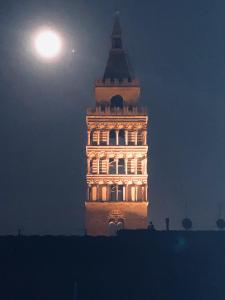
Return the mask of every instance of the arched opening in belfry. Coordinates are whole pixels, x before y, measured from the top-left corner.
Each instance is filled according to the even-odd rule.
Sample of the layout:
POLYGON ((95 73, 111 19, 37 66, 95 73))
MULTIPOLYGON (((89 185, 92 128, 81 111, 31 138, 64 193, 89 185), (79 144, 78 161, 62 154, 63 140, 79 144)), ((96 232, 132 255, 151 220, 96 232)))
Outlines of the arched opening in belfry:
POLYGON ((123 108, 123 102, 124 102, 123 98, 119 95, 116 95, 112 97, 110 101, 110 107, 113 108, 123 108))

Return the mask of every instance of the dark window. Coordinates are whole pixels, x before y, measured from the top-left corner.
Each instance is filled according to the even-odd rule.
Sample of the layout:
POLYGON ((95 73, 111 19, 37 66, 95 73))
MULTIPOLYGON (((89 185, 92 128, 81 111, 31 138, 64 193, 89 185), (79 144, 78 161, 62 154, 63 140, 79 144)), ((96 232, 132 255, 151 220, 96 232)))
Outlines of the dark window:
POLYGON ((110 201, 116 201, 117 199, 117 186, 115 185, 111 185, 110 188, 110 201))
POLYGON ((123 185, 119 185, 117 186, 118 190, 117 201, 123 201, 123 185))
POLYGON ((113 38, 113 48, 118 48, 116 49, 121 48, 122 48, 122 42, 120 37, 116 38, 113 38))
POLYGON ((109 136, 109 144, 112 145, 116 145, 116 134, 115 130, 111 130, 109 136))
POLYGON ((113 108, 123 108, 123 98, 119 95, 115 95, 117 96, 113 96, 111 99, 110 107, 113 108))
POLYGON ((123 185, 111 185, 110 188, 110 201, 123 201, 123 185))
POLYGON ((110 220, 108 224, 108 232, 110 236, 112 236, 116 235, 117 230, 117 226, 114 220, 110 220))
POLYGON ((119 145, 125 145, 125 130, 119 130, 119 145))
POLYGON ((116 174, 116 160, 112 158, 110 158, 109 161, 109 174, 116 174))
POLYGON ((123 219, 119 219, 116 225, 117 225, 117 231, 124 229, 124 220, 123 219))
POLYGON ((125 163, 124 159, 119 159, 118 162, 118 174, 125 174, 125 163))
POLYGON ((105 110, 105 105, 101 104, 100 107, 102 112, 106 111, 105 110))

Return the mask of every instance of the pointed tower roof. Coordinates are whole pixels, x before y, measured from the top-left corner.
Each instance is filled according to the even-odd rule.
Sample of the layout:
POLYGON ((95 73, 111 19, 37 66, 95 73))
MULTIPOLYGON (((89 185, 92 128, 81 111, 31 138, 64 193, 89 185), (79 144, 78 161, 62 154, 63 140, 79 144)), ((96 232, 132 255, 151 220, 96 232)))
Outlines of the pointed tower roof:
POLYGON ((119 15, 118 11, 115 14, 112 34, 111 37, 111 47, 107 63, 103 77, 103 80, 109 79, 112 80, 116 79, 120 81, 126 80, 130 81, 134 78, 131 66, 130 65, 127 53, 125 51, 123 48, 122 43, 122 32, 120 24, 119 15))

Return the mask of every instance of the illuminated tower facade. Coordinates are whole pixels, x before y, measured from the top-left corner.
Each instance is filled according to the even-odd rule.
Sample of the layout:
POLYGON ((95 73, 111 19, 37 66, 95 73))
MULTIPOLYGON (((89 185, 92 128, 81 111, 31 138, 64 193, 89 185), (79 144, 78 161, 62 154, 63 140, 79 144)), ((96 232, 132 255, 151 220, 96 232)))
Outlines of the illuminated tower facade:
POLYGON ((95 82, 95 95, 96 103, 95 107, 88 109, 86 118, 88 137, 86 149, 87 163, 87 198, 85 202, 85 227, 87 235, 113 235, 118 230, 123 228, 128 229, 138 229, 147 227, 148 203, 148 189, 147 156, 148 149, 147 142, 147 129, 148 117, 145 109, 139 104, 140 90, 139 82, 135 77, 130 66, 127 55, 122 46, 121 29, 118 15, 116 16, 111 37, 112 43, 107 63, 103 77, 95 82))

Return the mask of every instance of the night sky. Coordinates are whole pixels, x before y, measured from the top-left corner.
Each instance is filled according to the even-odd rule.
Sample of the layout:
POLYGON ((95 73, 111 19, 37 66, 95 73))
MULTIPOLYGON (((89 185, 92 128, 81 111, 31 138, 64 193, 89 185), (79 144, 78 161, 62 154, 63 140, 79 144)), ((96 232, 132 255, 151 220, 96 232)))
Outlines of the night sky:
POLYGON ((224 0, 191 0, 187 1, 175 0, 125 0, 116 2, 103 0, 69 1, 19 0, 2 2, 0 6, 0 96, 0 134, 1 138, 0 157, 0 234, 16 234, 19 227, 26 234, 81 234, 83 230, 86 168, 85 157, 86 130, 85 119, 86 107, 94 105, 93 91, 94 80, 102 76, 109 51, 114 9, 118 7, 120 11, 124 45, 128 51, 136 76, 141 80, 142 92, 141 102, 149 109, 150 123, 148 136, 149 154, 150 218, 158 229, 165 228, 165 218, 170 216, 172 229, 181 229, 181 219, 187 215, 193 220, 193 229, 215 229, 215 221, 219 216, 219 205, 221 209, 221 217, 225 217, 225 40, 225 7, 224 0), (57 29, 63 36, 66 42, 66 52, 54 63, 47 63, 35 57, 29 43, 29 39, 35 29, 47 24, 57 29), (75 48, 75 55, 70 51, 75 48))

